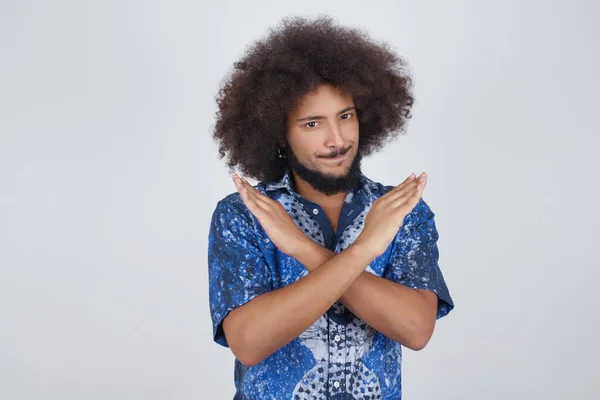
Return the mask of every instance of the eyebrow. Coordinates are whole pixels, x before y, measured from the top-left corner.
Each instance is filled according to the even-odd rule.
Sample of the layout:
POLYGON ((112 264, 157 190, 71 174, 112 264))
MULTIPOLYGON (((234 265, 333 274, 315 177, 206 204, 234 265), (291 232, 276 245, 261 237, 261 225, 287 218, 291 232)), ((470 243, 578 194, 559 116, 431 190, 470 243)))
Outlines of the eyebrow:
MULTIPOLYGON (((296 120, 298 122, 308 120, 313 120, 326 119, 326 117, 324 116, 308 116, 306 117, 300 118, 296 120)), ((337 115, 339 115, 351 110, 355 109, 355 106, 350 106, 338 112, 337 115)))

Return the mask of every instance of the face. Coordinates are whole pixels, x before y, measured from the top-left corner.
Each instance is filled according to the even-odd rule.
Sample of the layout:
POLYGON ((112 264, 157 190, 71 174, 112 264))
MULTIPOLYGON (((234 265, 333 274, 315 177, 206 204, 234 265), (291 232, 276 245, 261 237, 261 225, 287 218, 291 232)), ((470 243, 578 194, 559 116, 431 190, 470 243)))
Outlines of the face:
POLYGON ((317 190, 329 195, 346 191, 356 183, 360 175, 360 164, 361 158, 358 151, 359 135, 359 122, 353 100, 351 95, 341 93, 339 89, 329 84, 323 84, 318 87, 316 92, 307 94, 302 100, 297 108, 288 114, 286 135, 288 160, 290 168, 301 178, 306 181, 317 190))

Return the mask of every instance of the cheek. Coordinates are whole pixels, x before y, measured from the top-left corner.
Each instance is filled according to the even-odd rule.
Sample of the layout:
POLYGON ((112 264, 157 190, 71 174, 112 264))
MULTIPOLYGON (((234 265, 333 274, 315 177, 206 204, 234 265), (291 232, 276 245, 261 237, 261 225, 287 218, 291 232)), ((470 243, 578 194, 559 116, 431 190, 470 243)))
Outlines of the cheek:
POLYGON ((315 154, 319 152, 322 147, 322 142, 318 138, 314 137, 310 137, 307 135, 303 138, 295 138, 295 140, 291 140, 290 143, 296 154, 301 154, 306 157, 310 157, 315 154))
POLYGON ((347 141, 357 143, 359 138, 358 124, 357 126, 348 127, 345 131, 344 139, 347 141))

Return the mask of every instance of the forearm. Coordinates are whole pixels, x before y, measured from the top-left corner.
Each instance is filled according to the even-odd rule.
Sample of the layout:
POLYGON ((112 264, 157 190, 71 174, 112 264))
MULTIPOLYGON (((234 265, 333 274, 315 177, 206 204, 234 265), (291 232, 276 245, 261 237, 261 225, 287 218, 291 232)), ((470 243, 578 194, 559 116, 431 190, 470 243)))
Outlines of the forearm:
MULTIPOLYGON (((435 321, 435 316, 431 317, 430 305, 427 299, 419 291, 364 271, 338 299, 358 317, 378 331, 390 338, 412 349, 418 349, 423 347, 433 332, 435 321)), ((302 263, 309 272, 316 273, 325 262, 337 254, 311 241, 310 245, 301 253, 297 255, 298 261, 302 263)))
POLYGON ((258 296, 244 305, 230 312, 223 322, 223 327, 230 347, 239 360, 248 365, 254 365, 262 360, 297 337, 329 309, 360 275, 372 260, 359 246, 351 246, 346 252, 335 255, 323 261, 318 269, 294 283, 282 288, 258 296))

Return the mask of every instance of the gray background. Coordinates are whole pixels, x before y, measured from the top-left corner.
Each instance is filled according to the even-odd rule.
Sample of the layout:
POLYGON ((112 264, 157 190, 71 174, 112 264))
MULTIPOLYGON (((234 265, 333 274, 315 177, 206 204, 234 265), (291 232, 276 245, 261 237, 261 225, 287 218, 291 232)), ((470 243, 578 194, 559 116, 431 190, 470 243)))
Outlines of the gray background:
POLYGON ((598 2, 586 1, 439 1, 389 2, 315 1, 292 2, 102 1, 0 1, 0 269, 0 397, 4 399, 230 399, 233 394, 233 355, 212 341, 207 292, 207 237, 210 218, 217 201, 236 189, 211 137, 218 84, 249 43, 261 37, 285 15, 329 13, 344 24, 366 29, 375 39, 387 41, 407 59, 415 79, 416 102, 407 134, 363 163, 367 175, 385 184, 398 184, 412 172, 428 171, 429 181, 424 196, 437 217, 441 266, 457 308, 438 323, 430 344, 419 353, 404 349, 403 388, 405 399, 599 399, 597 358, 599 263, 592 246, 598 236, 599 106, 598 2))

